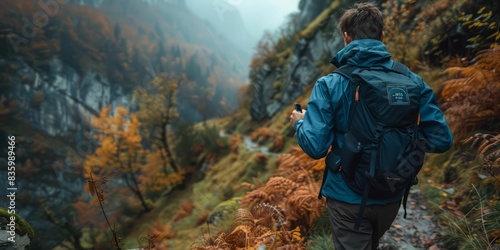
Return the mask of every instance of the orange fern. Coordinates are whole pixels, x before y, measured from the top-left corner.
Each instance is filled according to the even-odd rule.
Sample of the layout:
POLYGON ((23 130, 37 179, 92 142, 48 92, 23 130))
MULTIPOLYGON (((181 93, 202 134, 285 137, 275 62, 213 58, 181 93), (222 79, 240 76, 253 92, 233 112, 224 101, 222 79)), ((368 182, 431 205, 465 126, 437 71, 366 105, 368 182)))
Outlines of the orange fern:
POLYGON ((257 152, 254 156, 254 161, 258 163, 263 163, 264 165, 267 161, 269 157, 265 154, 260 152, 257 152))
POLYGON ((195 206, 193 202, 191 201, 186 201, 182 203, 181 202, 178 214, 175 220, 175 221, 179 221, 186 217, 190 215, 195 208, 195 206))
POLYGON ((473 153, 476 157, 481 165, 481 169, 483 173, 493 177, 500 176, 500 135, 483 134, 479 133, 466 139, 461 142, 462 145, 466 146, 466 150, 473 153))
POLYGON ((229 232, 221 232, 214 236, 210 235, 205 236, 202 243, 192 248, 197 250, 214 249, 257 249, 264 247, 272 249, 295 249, 300 250, 304 249, 303 238, 300 232, 299 226, 290 230, 285 227, 287 221, 285 216, 285 212, 276 206, 271 205, 267 203, 263 203, 254 207, 251 211, 243 208, 238 209, 229 232))
POLYGON ((315 160, 306 155, 300 148, 296 147, 291 149, 289 153, 282 154, 278 160, 278 167, 276 172, 265 185, 256 186, 251 184, 246 184, 245 187, 256 188, 247 193, 243 198, 240 204, 240 208, 251 207, 258 204, 268 204, 281 210, 285 211, 286 222, 282 223, 287 230, 291 230, 299 225, 303 233, 304 233, 313 225, 314 221, 320 217, 323 211, 324 205, 324 200, 317 200, 324 164, 323 160, 315 160))
POLYGON ((161 221, 157 221, 155 225, 155 226, 149 228, 148 230, 148 234, 152 236, 154 236, 154 238, 156 242, 160 242, 165 239, 171 239, 177 236, 177 232, 172 230, 172 225, 170 224, 164 225, 161 221))
POLYGON ((237 153, 239 145, 243 142, 243 136, 239 133, 237 133, 235 134, 229 138, 229 146, 231 151, 237 153))
POLYGON ((455 67, 449 68, 445 71, 453 78, 445 82, 441 93, 442 107, 446 114, 451 128, 454 134, 457 139, 463 139, 470 133, 476 130, 484 130, 493 131, 497 130, 500 123, 500 104, 497 99, 500 94, 500 45, 493 48, 480 52, 476 58, 476 62, 468 67, 455 67))
POLYGON ((207 222, 207 220, 209 216, 209 212, 207 211, 205 211, 198 215, 197 219, 196 220, 196 225, 199 226, 206 222, 207 222))
MULTIPOLYGON (((251 189, 245 194, 240 203, 240 207, 233 220, 230 230, 226 232, 220 232, 216 235, 205 234, 201 243, 197 243, 191 249, 197 250, 212 249, 256 249, 263 246, 272 249, 304 249, 304 235, 309 231, 314 223, 322 214, 326 202, 317 198, 324 168, 324 161, 312 159, 298 147, 294 147, 287 153, 281 154, 277 161, 278 166, 276 171, 265 184, 255 178, 253 183, 244 183, 239 186, 251 189)), ((251 139, 262 143, 276 136, 275 132, 268 128, 261 128, 250 135, 251 139)))
POLYGON ((251 140, 261 145, 262 145, 271 141, 272 139, 272 144, 271 151, 274 152, 278 152, 283 148, 284 144, 284 139, 282 135, 277 131, 273 129, 266 127, 261 127, 252 132, 249 137, 251 140))

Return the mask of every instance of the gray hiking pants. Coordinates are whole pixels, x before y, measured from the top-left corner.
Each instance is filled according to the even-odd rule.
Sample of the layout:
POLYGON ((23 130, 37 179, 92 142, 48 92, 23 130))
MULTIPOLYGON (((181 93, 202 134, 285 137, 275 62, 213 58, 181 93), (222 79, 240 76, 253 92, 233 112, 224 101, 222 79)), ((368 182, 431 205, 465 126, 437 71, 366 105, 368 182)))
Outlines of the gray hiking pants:
POLYGON ((366 205, 358 232, 354 230, 354 226, 359 214, 360 205, 355 205, 342 202, 331 199, 327 199, 328 211, 333 233, 333 237, 336 250, 366 250, 377 249, 381 237, 390 227, 398 213, 400 205, 400 201, 385 205, 366 205))

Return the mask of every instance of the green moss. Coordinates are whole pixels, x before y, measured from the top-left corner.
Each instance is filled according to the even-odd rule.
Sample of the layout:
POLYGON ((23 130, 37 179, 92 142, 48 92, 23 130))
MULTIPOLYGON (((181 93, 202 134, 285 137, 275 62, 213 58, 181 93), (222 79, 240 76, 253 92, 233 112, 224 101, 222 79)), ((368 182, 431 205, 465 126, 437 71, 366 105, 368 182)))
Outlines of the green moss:
POLYGON ((282 93, 279 93, 275 95, 273 99, 279 101, 283 100, 282 99, 282 95, 283 97, 282 93))
POLYGON ((273 88, 274 90, 278 90, 281 89, 282 85, 282 82, 278 80, 273 83, 273 88))
POLYGON ((329 17, 334 10, 337 10, 340 5, 340 0, 336 0, 331 3, 329 7, 328 7, 310 23, 309 24, 306 28, 300 32, 300 36, 307 39, 311 39, 319 28, 322 27, 329 18, 329 17))
POLYGON ((8 213, 8 211, 2 208, 0 208, 0 217, 6 218, 8 222, 9 220, 10 222, 10 217, 13 216, 15 217, 15 222, 16 224, 15 229, 16 227, 15 232, 19 235, 24 236, 22 235, 28 234, 28 237, 32 240, 34 237, 34 231, 28 222, 27 222, 17 214, 12 214, 8 213))
POLYGON ((279 59, 279 64, 283 66, 291 59, 291 56, 293 52, 291 48, 289 48, 283 51, 278 54, 277 55, 278 61, 279 59))

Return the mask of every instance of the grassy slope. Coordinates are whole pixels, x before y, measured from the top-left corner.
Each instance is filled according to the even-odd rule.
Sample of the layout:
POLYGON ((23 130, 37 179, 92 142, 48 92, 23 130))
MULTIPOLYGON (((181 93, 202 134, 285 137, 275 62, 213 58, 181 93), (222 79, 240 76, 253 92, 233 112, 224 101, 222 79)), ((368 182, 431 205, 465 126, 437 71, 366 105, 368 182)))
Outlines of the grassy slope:
MULTIPOLYGON (((140 242, 141 237, 147 236, 148 228, 153 226, 159 221, 166 225, 172 223, 172 230, 177 231, 177 236, 164 242, 175 249, 189 249, 193 243, 203 243, 201 236, 208 231, 213 234, 220 229, 212 225, 208 226, 204 223, 197 225, 198 216, 211 212, 220 203, 235 197, 242 197, 249 188, 239 186, 245 182, 255 184, 254 178, 265 184, 277 167, 276 160, 278 156, 270 155, 265 163, 257 163, 255 157, 261 153, 249 151, 242 142, 238 147, 237 152, 231 152, 219 158, 217 162, 212 162, 207 169, 205 177, 201 181, 188 183, 184 189, 175 191, 167 197, 162 197, 156 202, 154 210, 136 221, 134 226, 124 239, 124 248, 136 247, 140 244, 145 245, 144 241, 140 242), (190 215, 178 221, 175 221, 181 204, 186 201, 194 203, 195 208, 190 215)), ((293 135, 293 131, 289 125, 288 118, 293 107, 282 110, 272 119, 264 124, 253 123, 247 111, 242 111, 229 118, 208 121, 209 123, 223 126, 235 127, 235 133, 247 134, 260 127, 266 127, 278 131, 285 139, 285 144, 281 152, 286 152, 293 146, 297 145, 293 135)), ((305 107, 310 90, 296 100, 305 107)), ((229 216, 223 225, 232 220, 229 216)))

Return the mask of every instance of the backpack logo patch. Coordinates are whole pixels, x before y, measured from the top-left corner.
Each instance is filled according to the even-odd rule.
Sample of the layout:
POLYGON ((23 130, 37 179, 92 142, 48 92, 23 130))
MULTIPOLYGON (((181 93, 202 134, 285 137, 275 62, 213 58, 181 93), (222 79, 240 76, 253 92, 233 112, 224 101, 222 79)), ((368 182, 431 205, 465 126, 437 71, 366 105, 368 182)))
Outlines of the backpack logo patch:
POLYGON ((407 87, 404 85, 387 85, 387 89, 389 105, 409 105, 410 103, 407 87))

